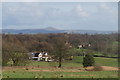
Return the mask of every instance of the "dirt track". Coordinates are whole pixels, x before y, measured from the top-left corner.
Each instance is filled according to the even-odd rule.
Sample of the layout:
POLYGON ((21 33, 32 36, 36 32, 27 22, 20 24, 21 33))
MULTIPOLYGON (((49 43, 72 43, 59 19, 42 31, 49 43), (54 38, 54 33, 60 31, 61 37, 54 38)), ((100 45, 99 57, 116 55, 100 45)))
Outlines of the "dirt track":
MULTIPOLYGON (((32 66, 26 67, 19 66, 15 67, 3 67, 3 71, 6 71, 18 69, 22 69, 28 71, 32 72, 30 71, 35 72, 39 71, 44 72, 54 72, 58 71, 63 72, 79 72, 89 70, 91 70, 95 67, 88 67, 85 69, 81 67, 67 67, 60 69, 61 68, 49 67, 30 67, 32 66), (26 70, 27 67, 28 70, 26 70)), ((100 67, 102 67, 102 71, 116 71, 119 69, 116 67, 102 66, 100 67)))
MULTIPOLYGON (((101 66, 103 72, 104 71, 117 71, 119 69, 117 67, 113 67, 105 66, 101 66)), ((95 67, 88 67, 85 69, 90 70, 91 70, 95 67)))

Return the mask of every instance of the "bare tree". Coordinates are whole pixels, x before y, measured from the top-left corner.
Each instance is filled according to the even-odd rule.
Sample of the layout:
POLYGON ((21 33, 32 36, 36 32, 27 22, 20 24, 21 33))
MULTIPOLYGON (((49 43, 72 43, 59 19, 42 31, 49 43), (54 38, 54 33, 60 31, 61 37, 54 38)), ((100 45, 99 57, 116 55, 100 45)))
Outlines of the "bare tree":
POLYGON ((69 46, 70 45, 66 44, 66 38, 63 36, 56 36, 58 37, 54 37, 52 40, 54 49, 53 52, 55 57, 58 61, 59 63, 58 67, 60 68, 62 65, 62 63, 63 59, 64 59, 70 56, 68 52, 69 48, 69 46))

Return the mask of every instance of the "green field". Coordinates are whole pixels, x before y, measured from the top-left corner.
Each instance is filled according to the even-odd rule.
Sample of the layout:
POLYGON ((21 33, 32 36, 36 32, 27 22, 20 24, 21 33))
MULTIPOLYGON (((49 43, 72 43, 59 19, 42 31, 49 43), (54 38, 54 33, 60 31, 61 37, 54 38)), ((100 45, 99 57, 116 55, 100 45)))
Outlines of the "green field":
MULTIPOLYGON (((101 66, 105 66, 118 67, 118 59, 108 58, 98 57, 93 58, 95 59, 95 63, 101 65, 101 66)), ((72 59, 74 60, 68 61, 63 62, 62 66, 64 67, 68 67, 66 66, 70 67, 74 66, 78 67, 82 67, 83 57, 81 56, 77 56, 72 59)), ((56 66, 59 64, 56 62, 47 62, 49 63, 43 62, 31 61, 29 65, 28 63, 28 66, 38 66, 45 67, 52 66, 56 66)))
MULTIPOLYGON (((103 66, 107 66, 118 67, 118 59, 108 58, 98 57, 94 57, 95 61, 95 63, 103 66)), ((82 64, 83 60, 82 58, 84 58, 82 56, 78 56, 74 58, 73 61, 73 62, 82 64)))
MULTIPOLYGON (((9 68, 5 70, 3 68, 3 78, 22 78, 20 77, 25 78, 115 78, 119 77, 116 75, 118 75, 118 71, 84 71, 84 69, 82 65, 82 58, 84 57, 80 56, 76 56, 78 57, 74 57, 74 59, 70 61, 64 61, 62 64, 62 68, 60 69, 55 67, 59 64, 56 62, 44 62, 30 61, 30 65, 29 63, 26 67, 19 66, 18 68, 14 68, 14 67, 9 69, 9 68), (26 69, 27 67, 27 71, 26 69)), ((95 60, 96 63, 102 66, 118 67, 118 63, 117 59, 108 58, 104 58, 96 57, 95 60)))
POLYGON ((22 78, 20 77, 25 78, 117 78, 118 76, 117 75, 117 71, 98 71, 100 72, 96 71, 92 72, 92 71, 76 72, 56 72, 58 71, 54 72, 42 72, 38 71, 34 72, 28 72, 30 71, 16 69, 14 74, 14 72, 13 71, 15 70, 7 71, 6 70, 3 74, 3 78, 22 78))

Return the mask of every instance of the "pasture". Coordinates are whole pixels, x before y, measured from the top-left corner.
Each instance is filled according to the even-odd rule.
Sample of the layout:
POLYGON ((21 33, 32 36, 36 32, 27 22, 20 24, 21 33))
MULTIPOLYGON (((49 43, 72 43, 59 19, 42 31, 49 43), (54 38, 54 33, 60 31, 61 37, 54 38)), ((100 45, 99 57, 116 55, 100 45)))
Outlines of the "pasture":
POLYGON ((58 68, 58 63, 56 62, 41 62, 33 61, 31 60, 27 66, 17 66, 11 67, 9 66, 3 67, 3 78, 21 78, 22 75, 22 78, 117 78, 118 76, 118 71, 116 70, 118 66, 118 62, 117 59, 107 58, 97 57, 93 58, 95 59, 95 63, 101 65, 99 66, 103 66, 104 69, 101 71, 89 71, 84 68, 83 69, 82 63, 83 57, 81 56, 76 56, 78 57, 74 57, 73 60, 69 61, 64 61, 62 64, 62 68, 58 68))

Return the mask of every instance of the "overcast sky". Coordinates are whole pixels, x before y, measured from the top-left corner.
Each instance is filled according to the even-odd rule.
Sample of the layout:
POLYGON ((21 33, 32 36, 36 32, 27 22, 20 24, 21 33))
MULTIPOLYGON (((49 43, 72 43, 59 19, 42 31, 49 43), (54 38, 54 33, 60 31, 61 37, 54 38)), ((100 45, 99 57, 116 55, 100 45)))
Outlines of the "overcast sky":
POLYGON ((3 28, 10 29, 37 29, 49 27, 53 27, 59 29, 69 29, 90 30, 102 30, 113 31, 118 29, 118 22, 117 24, 118 18, 118 3, 112 2, 74 2, 6 2, 2 4, 2 20, 3 28))

